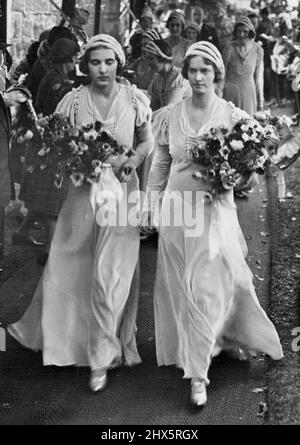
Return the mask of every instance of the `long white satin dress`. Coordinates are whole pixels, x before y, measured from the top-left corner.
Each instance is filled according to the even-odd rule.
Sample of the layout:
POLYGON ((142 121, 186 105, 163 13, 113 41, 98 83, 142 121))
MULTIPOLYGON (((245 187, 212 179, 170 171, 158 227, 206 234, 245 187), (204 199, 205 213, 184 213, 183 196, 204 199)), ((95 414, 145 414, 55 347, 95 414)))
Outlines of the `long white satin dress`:
MULTIPOLYGON (((43 351, 43 365, 64 366, 68 365, 89 366, 93 369, 112 367, 124 360, 125 365, 137 365, 141 360, 136 347, 136 318, 138 295, 137 267, 139 251, 139 225, 134 226, 126 223, 115 227, 100 227, 96 222, 90 195, 91 186, 87 184, 77 188, 70 184, 69 193, 59 216, 51 247, 48 261, 31 303, 20 321, 10 326, 8 330, 20 343, 29 348, 43 351)), ((148 98, 136 88, 120 85, 118 93, 105 120, 101 118, 94 104, 88 87, 82 87, 67 94, 57 107, 57 112, 70 117, 72 122, 80 126, 98 120, 103 123, 103 127, 121 144, 132 148, 136 127, 144 127, 149 130, 150 144, 153 144, 151 125, 151 111, 148 98)), ((149 143, 138 145, 135 155, 132 159, 136 165, 140 164, 149 150, 149 143)), ((128 193, 139 190, 138 178, 135 172, 128 185, 128 193)), ((128 212, 138 211, 139 203, 135 202, 128 207, 128 212)), ((128 199, 125 194, 126 183, 120 183, 124 194, 122 199, 128 199)), ((127 158, 119 158, 114 164, 121 165, 127 158)))
POLYGON ((246 351, 261 351, 268 354, 275 360, 283 357, 280 341, 275 328, 260 305, 252 281, 252 274, 245 260, 247 247, 238 220, 232 190, 212 201, 206 197, 207 185, 192 176, 197 167, 188 160, 185 149, 187 145, 197 141, 199 135, 214 126, 225 125, 230 128, 241 116, 243 112, 221 98, 217 98, 209 121, 202 127, 198 133, 189 127, 188 116, 189 99, 184 100, 165 113, 164 117, 154 123, 154 135, 158 143, 149 177, 145 209, 157 210, 157 199, 152 193, 163 192, 159 218, 159 240, 157 272, 154 297, 156 352, 158 365, 176 365, 184 370, 184 378, 203 378, 208 385, 208 371, 212 357, 218 354, 223 349, 241 348, 246 351), (191 220, 182 218, 183 224, 178 224, 178 207, 170 205, 169 198, 173 191, 182 192, 192 191, 194 201, 189 201, 194 211, 198 210, 199 232, 192 232, 191 220), (173 211, 177 207, 177 214, 173 211))

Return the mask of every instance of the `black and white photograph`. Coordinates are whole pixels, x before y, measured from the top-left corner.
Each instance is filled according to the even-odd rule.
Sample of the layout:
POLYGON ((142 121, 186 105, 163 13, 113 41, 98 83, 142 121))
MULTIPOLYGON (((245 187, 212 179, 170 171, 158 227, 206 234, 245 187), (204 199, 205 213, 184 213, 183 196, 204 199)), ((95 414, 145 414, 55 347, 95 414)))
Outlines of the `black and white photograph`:
POLYGON ((0 0, 0 426, 71 426, 69 440, 79 438, 84 426, 83 438, 108 441, 119 440, 131 443, 146 440, 202 440, 204 430, 214 426, 275 426, 300 425, 300 0, 0 0))

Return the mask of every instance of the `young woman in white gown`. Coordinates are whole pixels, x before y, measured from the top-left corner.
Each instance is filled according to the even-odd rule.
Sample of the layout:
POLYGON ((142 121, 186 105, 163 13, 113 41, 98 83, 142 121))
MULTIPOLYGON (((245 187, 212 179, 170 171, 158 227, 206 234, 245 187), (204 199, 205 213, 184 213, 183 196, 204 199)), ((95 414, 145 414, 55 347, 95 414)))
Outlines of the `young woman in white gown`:
MULTIPOLYGON (((9 331, 20 343, 34 350, 42 350, 44 365, 66 366, 70 365, 89 366, 92 370, 90 384, 92 391, 98 391, 106 385, 108 369, 123 362, 130 366, 140 363, 135 337, 138 290, 138 277, 137 266, 139 250, 139 221, 134 225, 127 223, 113 227, 97 225, 91 201, 91 184, 85 184, 76 188, 70 183, 69 193, 59 216, 47 264, 32 301, 21 320, 9 327, 9 331)), ((134 136, 137 141, 134 156, 128 159, 125 155, 119 155, 117 159, 108 159, 115 173, 120 178, 123 195, 117 211, 124 207, 131 192, 138 193, 139 187, 136 168, 153 148, 153 139, 151 127, 151 111, 148 98, 135 88, 116 83, 116 75, 125 62, 125 55, 119 43, 112 37, 102 34, 93 37, 86 46, 81 69, 91 77, 91 83, 74 90, 66 95, 55 110, 70 118, 73 124, 80 126, 100 120, 104 128, 120 144, 133 148, 134 136), (126 196, 125 185, 129 191, 126 196)), ((128 204, 128 212, 138 210, 139 204, 128 204)))
POLYGON ((187 157, 186 148, 212 127, 222 125, 231 128, 245 113, 216 95, 215 90, 216 83, 224 78, 225 71, 221 55, 215 46, 203 41, 194 44, 187 50, 182 74, 189 80, 193 93, 192 98, 183 100, 154 122, 154 136, 158 142, 149 176, 143 223, 153 225, 153 215, 157 202, 157 192, 163 192, 159 230, 158 261, 154 300, 156 349, 158 365, 176 365, 184 370, 184 378, 191 378, 191 396, 193 404, 204 405, 207 399, 206 387, 209 383, 208 374, 211 359, 223 349, 242 352, 261 351, 268 354, 274 359, 282 359, 282 350, 276 330, 259 303, 252 282, 252 274, 245 260, 247 249, 239 224, 232 189, 212 200, 207 197, 208 185, 201 179, 194 179, 193 174, 196 168, 187 157), (198 211, 198 228, 190 226, 188 221, 179 225, 178 216, 174 209, 181 211, 183 202, 187 205, 184 209, 198 211), (169 200, 171 192, 178 192, 180 197, 172 208, 169 200), (183 192, 190 192, 195 200, 187 202, 183 192))

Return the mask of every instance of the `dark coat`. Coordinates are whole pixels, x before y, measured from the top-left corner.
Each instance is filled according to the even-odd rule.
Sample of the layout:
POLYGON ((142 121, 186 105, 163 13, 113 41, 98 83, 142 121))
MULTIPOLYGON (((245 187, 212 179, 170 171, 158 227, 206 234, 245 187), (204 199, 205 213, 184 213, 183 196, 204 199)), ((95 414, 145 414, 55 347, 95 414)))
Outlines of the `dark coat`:
POLYGON ((200 41, 205 40, 203 41, 207 41, 213 44, 220 50, 220 45, 216 30, 215 28, 204 23, 203 24, 198 39, 200 41))
POLYGON ((32 68, 32 69, 29 74, 26 83, 26 85, 31 92, 32 93, 33 101, 34 99, 35 101, 38 90, 40 84, 42 80, 46 73, 46 72, 40 60, 41 59, 37 59, 32 68))
POLYGON ((72 89, 73 83, 69 81, 64 79, 60 73, 54 68, 45 74, 39 86, 37 93, 35 104, 35 108, 37 113, 43 113, 43 116, 47 116, 55 112, 56 107, 62 98, 72 89))
POLYGON ((0 96, 0 207, 6 207, 11 199, 11 175, 9 165, 9 148, 11 132, 11 121, 10 110, 5 104, 1 95, 0 96))

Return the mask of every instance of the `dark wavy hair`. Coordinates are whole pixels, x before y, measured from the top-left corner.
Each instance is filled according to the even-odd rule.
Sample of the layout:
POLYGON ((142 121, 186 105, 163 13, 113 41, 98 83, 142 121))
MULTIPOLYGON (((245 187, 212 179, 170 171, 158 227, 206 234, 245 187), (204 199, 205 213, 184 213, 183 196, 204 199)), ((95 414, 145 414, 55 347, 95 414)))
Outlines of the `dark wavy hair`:
MULTIPOLYGON (((99 45, 99 46, 88 50, 84 53, 80 61, 79 66, 81 72, 86 75, 89 75, 89 70, 88 65, 90 58, 91 51, 98 49, 108 49, 107 47, 100 44, 99 45)), ((119 59, 116 53, 114 53, 117 61, 117 69, 116 73, 118 77, 119 76, 123 73, 123 68, 119 59)))
MULTIPOLYGON (((204 63, 213 67, 215 75, 214 82, 215 83, 217 83, 221 81, 222 79, 221 71, 220 70, 215 63, 205 58, 203 58, 204 63)), ((182 76, 186 79, 188 79, 188 72, 190 61, 196 55, 189 55, 184 61, 184 63, 182 69, 182 76)))

